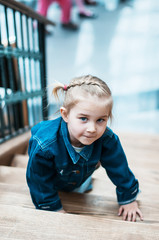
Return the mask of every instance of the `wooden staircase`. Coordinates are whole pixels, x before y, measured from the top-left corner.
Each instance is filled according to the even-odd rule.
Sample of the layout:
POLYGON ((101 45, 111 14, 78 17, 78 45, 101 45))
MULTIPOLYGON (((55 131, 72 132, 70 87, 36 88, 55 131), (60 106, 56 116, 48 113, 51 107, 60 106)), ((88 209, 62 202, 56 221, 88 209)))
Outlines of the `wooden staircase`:
MULTIPOLYGON (((118 133, 129 161, 129 165, 139 180, 140 184, 141 193, 138 198, 144 217, 143 223, 138 219, 135 223, 123 221, 122 218, 117 216, 118 210, 118 206, 116 199, 115 188, 106 175, 104 169, 100 167, 93 175, 93 190, 87 194, 67 193, 59 193, 63 206, 67 213, 65 214, 40 210, 36 210, 31 200, 25 177, 26 169, 28 158, 27 154, 25 154, 26 148, 21 148, 15 147, 15 138, 14 141, 14 147, 15 155, 11 150, 12 160, 10 166, 0 165, 0 239, 4 240, 27 239, 41 239, 86 240, 122 239, 126 240, 151 239, 159 240, 159 149, 159 136, 157 136, 118 133)), ((5 156, 4 149, 0 148, 0 157, 0 161, 5 162, 5 156)), ((23 143, 24 146, 24 141, 20 140, 19 145, 23 143)), ((24 139, 28 141, 29 134, 24 139)))

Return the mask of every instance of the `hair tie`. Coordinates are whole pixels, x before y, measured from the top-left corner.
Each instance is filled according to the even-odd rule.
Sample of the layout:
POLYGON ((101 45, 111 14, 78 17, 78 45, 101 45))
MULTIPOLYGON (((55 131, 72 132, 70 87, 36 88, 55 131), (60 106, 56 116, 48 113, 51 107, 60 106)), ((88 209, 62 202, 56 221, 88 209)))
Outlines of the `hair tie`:
POLYGON ((63 90, 66 91, 67 91, 67 85, 64 85, 63 90))

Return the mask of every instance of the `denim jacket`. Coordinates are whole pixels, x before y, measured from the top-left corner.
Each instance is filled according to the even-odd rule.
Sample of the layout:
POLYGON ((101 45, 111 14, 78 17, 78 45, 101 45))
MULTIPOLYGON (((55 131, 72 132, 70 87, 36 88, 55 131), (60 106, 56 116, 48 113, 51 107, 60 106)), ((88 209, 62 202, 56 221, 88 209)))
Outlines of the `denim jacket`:
POLYGON ((29 159, 26 176, 32 200, 37 209, 55 211, 62 208, 61 202, 57 191, 72 191, 79 186, 94 172, 99 161, 105 169, 107 174, 111 180, 116 186, 117 199, 119 204, 126 204, 135 200, 139 190, 138 182, 129 168, 126 157, 123 150, 118 137, 107 127, 101 138, 100 138, 90 145, 84 147, 79 154, 75 151, 70 143, 67 125, 61 117, 54 120, 44 121, 38 124, 32 128, 32 136, 29 142, 29 159))

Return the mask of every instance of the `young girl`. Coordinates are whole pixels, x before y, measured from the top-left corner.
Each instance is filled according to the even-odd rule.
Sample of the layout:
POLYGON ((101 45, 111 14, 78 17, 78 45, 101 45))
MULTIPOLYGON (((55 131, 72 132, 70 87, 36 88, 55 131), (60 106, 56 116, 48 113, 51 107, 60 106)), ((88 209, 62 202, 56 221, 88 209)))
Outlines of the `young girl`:
POLYGON ((58 97, 60 90, 65 94, 63 105, 60 109, 61 117, 54 120, 44 121, 38 124, 32 128, 32 136, 29 142, 29 160, 27 170, 27 182, 30 189, 32 200, 37 209, 65 212, 62 207, 60 199, 58 195, 58 191, 71 191, 84 192, 91 189, 91 176, 100 162, 105 169, 110 179, 116 186, 117 199, 120 205, 118 215, 123 215, 123 220, 136 221, 137 214, 143 220, 142 214, 138 207, 136 200, 137 195, 139 191, 139 186, 137 181, 128 166, 127 160, 118 137, 113 133, 111 129, 107 127, 107 121, 112 119, 112 110, 113 102, 110 89, 105 82, 94 76, 89 75, 73 79, 68 86, 59 83, 53 90, 54 97, 58 97))

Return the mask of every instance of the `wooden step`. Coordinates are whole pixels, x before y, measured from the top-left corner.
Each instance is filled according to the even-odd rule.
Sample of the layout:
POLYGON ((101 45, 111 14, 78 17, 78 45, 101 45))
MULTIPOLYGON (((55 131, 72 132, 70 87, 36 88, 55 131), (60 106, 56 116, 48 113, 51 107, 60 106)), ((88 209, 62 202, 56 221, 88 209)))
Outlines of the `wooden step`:
POLYGON ((1 144, 0 145, 0 165, 4 165, 8 166, 11 165, 12 160, 14 156, 14 155, 19 154, 25 154, 27 150, 28 146, 28 144, 31 134, 31 132, 29 131, 7 141, 1 144))
POLYGON ((24 168, 13 167, 7 166, 0 166, 0 183, 17 184, 17 185, 20 184, 25 184, 26 186, 26 169, 24 168))
MULTIPOLYGON (((158 185, 159 187, 159 169, 150 168, 132 167, 132 169, 136 177, 139 181, 139 184, 141 192, 138 196, 139 200, 144 202, 145 201, 152 201, 152 198, 149 196, 153 196, 153 202, 158 202, 159 196, 158 185)), ((115 187, 106 174, 105 170, 101 167, 93 173, 93 190, 88 194, 93 194, 95 195, 115 197, 116 195, 115 191, 115 187)))
POLYGON ((15 154, 12 160, 11 165, 11 166, 16 167, 26 168, 28 163, 29 156, 27 155, 20 154, 16 154, 16 156, 15 154))
POLYGON ((121 132, 117 132, 118 135, 121 141, 124 146, 128 146, 132 148, 145 149, 150 149, 154 151, 159 151, 158 147, 159 145, 159 135, 157 134, 144 134, 133 132, 135 133, 121 132))
MULTIPOLYGON (((116 220, 122 220, 117 215, 119 206, 114 198, 107 196, 108 197, 103 196, 91 195, 87 194, 69 193, 60 192, 59 195, 62 202, 63 207, 68 213, 72 213, 82 215, 87 215, 94 216, 103 217, 116 220)), ((0 183, 0 205, 17 206, 17 207, 28 208, 34 209, 34 206, 32 202, 30 197, 29 190, 27 186, 21 185, 6 184, 0 183)), ((141 209, 143 212, 145 223, 151 224, 157 224, 159 227, 159 222, 158 218, 159 214, 159 202, 155 202, 147 201, 141 201, 140 204, 141 209)))
MULTIPOLYGON (((152 200, 149 196, 153 196, 153 201, 154 205, 157 201, 158 203, 159 195, 158 191, 156 191, 156 186, 158 186, 159 182, 159 171, 152 169, 142 169, 138 168, 134 170, 136 176, 139 180, 140 184, 141 194, 139 194, 138 199, 142 202, 151 202, 152 200)), ((114 202, 116 202, 116 196, 115 187, 109 179, 106 174, 104 169, 101 166, 93 175, 93 190, 88 193, 88 195, 93 195, 107 197, 113 199, 114 202)), ((25 185, 28 190, 28 188, 26 184, 25 169, 21 168, 12 167, 0 166, 0 182, 3 183, 7 183, 9 188, 9 184, 24 185, 25 185)))
POLYGON ((83 216, 72 214, 66 214, 46 211, 42 211, 24 208, 21 208, 16 206, 0 205, 0 219, 1 239, 6 240, 20 239, 27 240, 33 239, 40 240, 46 239, 49 240, 65 240, 63 239, 72 240, 96 240, 98 239, 103 240, 107 239, 116 240, 116 239, 120 240, 124 239, 126 240, 133 239, 137 240, 144 239, 148 239, 159 240, 159 226, 154 224, 152 225, 142 222, 131 223, 120 220, 115 220, 104 218, 95 217, 87 216, 83 216))
POLYGON ((25 185, 10 184, 4 183, 0 183, 0 205, 7 204, 5 205, 16 206, 29 208, 33 208, 34 210, 34 206, 31 199, 28 187, 25 185))

